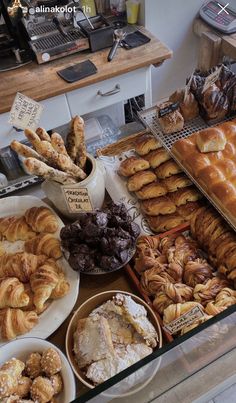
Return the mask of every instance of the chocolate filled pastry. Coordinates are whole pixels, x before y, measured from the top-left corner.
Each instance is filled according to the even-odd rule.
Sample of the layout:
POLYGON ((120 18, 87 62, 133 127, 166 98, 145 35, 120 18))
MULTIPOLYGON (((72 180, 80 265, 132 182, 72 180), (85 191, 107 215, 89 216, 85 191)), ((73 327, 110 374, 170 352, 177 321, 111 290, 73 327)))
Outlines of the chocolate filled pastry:
POLYGON ((168 192, 174 192, 178 190, 179 189, 187 187, 192 185, 192 183, 190 179, 184 174, 177 174, 179 175, 174 175, 170 177, 163 180, 163 183, 166 188, 167 188, 168 192))
POLYGON ((127 177, 134 175, 137 172, 145 170, 149 168, 150 166, 149 162, 145 159, 143 159, 132 156, 133 157, 130 157, 121 162, 118 172, 121 175, 127 177))
POLYGON ((180 206, 185 204, 188 202, 193 202, 198 200, 202 198, 202 196, 198 190, 193 186, 191 186, 186 188, 185 188, 177 190, 178 191, 169 194, 169 196, 171 200, 176 206, 180 206))
POLYGON ((184 219, 177 213, 174 213, 162 216, 149 216, 147 219, 149 225, 152 231, 158 233, 165 232, 171 229, 176 227, 181 224, 184 223, 184 219))
POLYGON ((178 90, 170 96, 169 101, 174 103, 178 102, 179 103, 180 111, 185 121, 188 121, 193 119, 199 116, 199 110, 198 103, 195 98, 193 94, 187 89, 185 88, 181 88, 183 89, 178 90))
POLYGON ((170 160, 163 163, 157 168, 156 167, 155 172, 156 176, 160 179, 163 179, 168 178, 181 172, 182 172, 182 170, 179 166, 174 160, 170 159, 170 160))
POLYGON ((167 151, 163 148, 160 148, 160 149, 153 151, 146 155, 145 158, 150 164, 150 165, 152 168, 156 168, 162 164, 163 163, 171 159, 171 157, 167 151))
POLYGON ((141 208, 143 212, 149 216, 154 216, 170 214, 174 213, 176 211, 176 207, 172 201, 167 197, 165 196, 161 196, 163 197, 160 197, 148 200, 145 200, 141 202, 141 208))
POLYGON ((167 194, 167 190, 165 186, 160 182, 153 182, 141 188, 141 190, 137 191, 136 194, 137 198, 141 200, 144 200, 151 199, 166 195, 167 194))
POLYGON ((164 134, 171 134, 182 130, 184 126, 184 119, 182 115, 178 109, 170 111, 171 112, 167 113, 163 116, 161 116, 160 111, 166 108, 171 107, 172 103, 167 101, 157 106, 157 115, 159 123, 164 134))
POLYGON ((153 172, 149 170, 145 170, 145 171, 138 172, 129 178, 127 184, 128 190, 131 192, 135 192, 139 191, 142 187, 151 183, 155 181, 156 180, 156 176, 153 172))
POLYGON ((152 135, 150 134, 145 134, 147 135, 143 135, 141 138, 137 139, 135 146, 135 150, 138 155, 143 156, 147 154, 151 151, 155 150, 162 147, 161 143, 152 135))

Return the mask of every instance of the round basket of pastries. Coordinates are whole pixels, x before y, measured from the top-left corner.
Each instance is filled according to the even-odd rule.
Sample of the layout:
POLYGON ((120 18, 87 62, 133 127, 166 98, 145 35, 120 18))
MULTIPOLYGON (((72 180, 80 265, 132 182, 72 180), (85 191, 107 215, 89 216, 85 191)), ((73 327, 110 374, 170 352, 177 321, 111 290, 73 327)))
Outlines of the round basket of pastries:
MULTIPOLYGON (((149 355, 158 347, 162 347, 162 336, 160 326, 153 311, 143 300, 136 296, 127 292, 119 291, 108 291, 96 295, 88 300, 77 310, 72 318, 67 331, 66 340, 66 344, 67 356, 76 375, 80 381, 90 388, 94 388, 96 385, 100 384, 136 362, 149 355)), ((122 391, 129 390, 134 387, 137 392, 137 384, 143 383, 151 378, 157 369, 156 363, 151 374, 139 374, 138 379, 134 379, 125 380, 125 386, 121 381, 121 388, 116 392, 120 395, 122 391)))
POLYGON ((174 334, 184 334, 232 305, 236 303, 235 278, 235 262, 236 240, 235 235, 217 212, 210 208, 202 207, 196 211, 191 220, 191 235, 187 234, 175 233, 162 237, 143 236, 138 239, 135 263, 135 269, 140 275, 141 286, 143 293, 153 298, 153 306, 162 317, 165 327, 197 306, 202 311, 202 317, 183 327, 174 334))
MULTIPOLYGON (((67 295, 70 290, 70 283, 66 277, 70 269, 67 263, 62 256, 61 244, 59 237, 59 230, 61 226, 61 222, 51 209, 43 205, 29 208, 20 215, 14 216, 8 216, 0 218, 1 253, 0 260, 0 337, 2 341, 10 340, 33 330, 40 320, 40 316, 45 317, 46 311, 50 306, 52 301, 57 301, 67 295)), ((44 330, 41 325, 41 333, 39 327, 37 335, 48 336, 50 329, 54 332, 57 319, 49 328, 46 335, 44 330)), ((14 202, 15 198, 3 199, 9 203, 14 202)))
POLYGON ((63 403, 72 401, 75 397, 75 385, 73 373, 66 358, 60 350, 49 342, 35 338, 23 338, 9 343, 1 348, 0 375, 0 399, 2 403, 63 403))

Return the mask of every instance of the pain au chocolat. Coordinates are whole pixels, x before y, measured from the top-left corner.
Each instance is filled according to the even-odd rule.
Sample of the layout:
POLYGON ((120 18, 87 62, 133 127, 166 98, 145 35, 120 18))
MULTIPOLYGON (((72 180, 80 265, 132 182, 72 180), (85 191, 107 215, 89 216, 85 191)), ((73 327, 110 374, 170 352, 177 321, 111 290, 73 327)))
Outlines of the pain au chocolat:
POLYGON ((208 194, 229 217, 236 224, 236 121, 235 119, 230 122, 226 122, 219 125, 214 128, 210 128, 193 134, 186 139, 181 139, 173 144, 172 151, 177 158, 181 163, 199 183, 208 194), (210 151, 213 149, 221 151, 210 151), (224 149, 223 148, 226 139, 226 143, 224 149), (200 152, 201 148, 204 152, 200 152), (207 149, 210 152, 205 152, 207 149))

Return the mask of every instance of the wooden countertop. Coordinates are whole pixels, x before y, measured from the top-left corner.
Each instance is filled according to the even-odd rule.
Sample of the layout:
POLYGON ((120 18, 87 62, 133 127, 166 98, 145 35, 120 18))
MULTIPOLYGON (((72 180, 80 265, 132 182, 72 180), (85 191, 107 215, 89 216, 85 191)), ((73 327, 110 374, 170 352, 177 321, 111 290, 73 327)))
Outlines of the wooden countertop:
POLYGON ((34 62, 18 69, 0 73, 0 91, 1 95, 0 102, 0 114, 9 111, 12 105, 13 100, 17 92, 21 92, 37 101, 43 100, 58 95, 83 87, 144 67, 152 65, 157 65, 161 63, 172 56, 172 52, 168 47, 146 30, 142 29, 142 32, 146 33, 151 39, 149 43, 143 46, 130 50, 119 48, 117 54, 112 62, 107 62, 108 49, 103 50, 95 53, 91 53, 86 51, 69 56, 41 65, 34 62), (79 81, 69 84, 59 77, 56 72, 71 65, 84 61, 89 58, 96 66, 98 70, 96 74, 79 81))

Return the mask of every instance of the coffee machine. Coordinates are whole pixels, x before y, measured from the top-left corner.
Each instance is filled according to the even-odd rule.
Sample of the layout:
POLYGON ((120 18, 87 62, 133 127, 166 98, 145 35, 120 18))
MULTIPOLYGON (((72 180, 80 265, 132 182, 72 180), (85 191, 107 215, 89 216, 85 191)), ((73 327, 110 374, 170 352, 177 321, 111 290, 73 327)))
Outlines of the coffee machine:
MULTIPOLYGON (((2 10, 2 14, 5 21, 5 30, 8 34, 9 45, 13 46, 13 53, 18 55, 25 52, 31 60, 35 57, 39 64, 48 62, 55 59, 84 50, 89 49, 89 41, 77 23, 78 19, 81 14, 83 19, 87 17, 80 5, 78 0, 69 1, 71 0, 3 0, 2 10)), ((0 39, 0 66, 1 64, 1 37, 0 39)))

